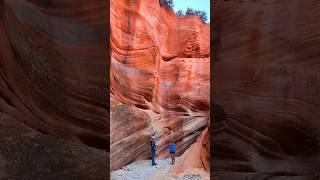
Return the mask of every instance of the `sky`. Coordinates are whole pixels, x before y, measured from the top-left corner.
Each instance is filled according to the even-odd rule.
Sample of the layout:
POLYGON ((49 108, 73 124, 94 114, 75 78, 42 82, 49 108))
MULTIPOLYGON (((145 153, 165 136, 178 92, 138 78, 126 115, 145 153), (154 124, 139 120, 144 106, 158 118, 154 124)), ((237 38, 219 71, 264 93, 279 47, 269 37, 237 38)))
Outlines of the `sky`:
POLYGON ((210 0, 173 0, 174 4, 174 11, 177 12, 179 10, 181 10, 185 12, 185 10, 189 7, 193 8, 195 10, 202 10, 206 12, 208 17, 208 22, 210 22, 210 0))

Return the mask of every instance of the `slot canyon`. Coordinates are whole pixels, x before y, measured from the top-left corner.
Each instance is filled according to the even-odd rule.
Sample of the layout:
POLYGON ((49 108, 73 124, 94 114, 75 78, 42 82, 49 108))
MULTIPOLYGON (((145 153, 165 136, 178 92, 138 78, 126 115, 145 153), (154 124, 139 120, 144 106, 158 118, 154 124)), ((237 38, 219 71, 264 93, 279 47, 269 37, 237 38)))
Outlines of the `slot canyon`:
POLYGON ((203 23, 197 16, 177 16, 173 10, 160 5, 158 0, 153 1, 147 0, 112 0, 110 4, 110 51, 111 56, 110 69, 110 153, 111 171, 116 170, 135 161, 149 159, 151 164, 151 152, 150 139, 154 132, 158 140, 157 152, 157 159, 169 158, 168 146, 170 139, 175 142, 177 149, 177 154, 180 158, 175 165, 170 168, 169 172, 176 174, 188 172, 198 169, 208 173, 210 169, 210 138, 209 134, 210 116, 210 25, 203 23))

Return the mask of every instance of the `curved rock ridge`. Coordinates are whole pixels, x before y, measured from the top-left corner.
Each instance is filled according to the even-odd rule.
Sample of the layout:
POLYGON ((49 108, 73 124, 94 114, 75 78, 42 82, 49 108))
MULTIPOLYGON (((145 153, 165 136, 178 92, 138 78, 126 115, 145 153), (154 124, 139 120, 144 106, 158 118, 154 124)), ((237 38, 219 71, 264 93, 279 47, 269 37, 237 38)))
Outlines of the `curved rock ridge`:
POLYGON ((0 135, 0 179, 37 179, 41 178, 48 179, 102 179, 100 180, 108 179, 107 166, 108 154, 104 151, 89 147, 73 137, 64 136, 56 137, 39 133, 38 133, 13 117, 0 112, 0 124, 1 128, 0 135))
MULTIPOLYGON (((44 138, 43 146, 51 146, 45 143, 50 143, 54 146, 59 146, 59 136, 64 133, 82 140, 81 149, 85 149, 89 146, 101 149, 99 157, 107 156, 105 151, 108 147, 108 124, 106 118, 108 114, 107 95, 105 94, 107 73, 106 72, 106 16, 107 2, 103 0, 94 0, 89 2, 84 0, 73 1, 61 0, 52 1, 30 0, 0 0, 0 113, 26 125, 36 131, 39 136, 47 134, 44 138)), ((26 143, 39 140, 33 138, 22 140, 14 138, 10 143, 26 143)), ((108 164, 105 159, 101 159, 99 163, 100 169, 105 169, 108 164)), ((50 156, 60 156, 60 147, 52 147, 53 149, 58 148, 56 154, 52 153, 50 156)), ((35 162, 40 161, 42 157, 32 156, 35 162)), ((70 161, 76 163, 78 159, 70 157, 70 161)), ((80 146, 78 141, 76 144, 70 143, 69 146, 80 146)), ((90 167, 78 167, 90 171, 90 167)), ((85 177, 94 178, 93 174, 85 177)), ((0 126, 0 133, 2 129, 7 127, 0 126)), ((0 140, 4 138, 1 133, 0 140)), ((68 173, 66 173, 64 177, 68 177, 68 173)), ((31 147, 25 151, 33 149, 31 147)), ((12 151, 12 155, 17 152, 12 151)), ((31 151, 26 153, 36 153, 31 151)), ((81 162, 81 157, 77 156, 81 162)), ((52 169, 52 174, 56 172, 52 169)), ((34 173, 31 177, 36 177, 34 173)))
POLYGON ((213 164, 214 174, 220 172, 225 174, 221 178, 232 179, 236 178, 243 179, 278 179, 318 179, 320 164, 320 104, 319 83, 320 75, 319 71, 320 63, 320 23, 319 19, 320 11, 320 4, 314 0, 280 1, 223 1, 217 1, 215 30, 216 34, 214 43, 217 50, 216 58, 213 65, 214 79, 213 92, 214 96, 213 145, 214 149, 213 164))
POLYGON ((74 2, 61 0, 53 2, 35 1, 13 1, 1 1, 2 5, 0 29, 0 61, 1 97, 6 105, 11 106, 11 109, 0 109, 6 113, 11 114, 24 121, 33 128, 49 134, 62 133, 73 134, 89 145, 101 148, 107 148, 107 104, 105 92, 106 84, 106 75, 105 70, 106 66, 105 43, 102 39, 106 37, 104 13, 101 13, 101 9, 106 9, 106 3, 102 1, 87 2, 81 1, 74 2))
POLYGON ((178 155, 183 153, 191 144, 195 142, 198 136, 205 128, 209 120, 210 88, 210 28, 208 24, 203 24, 199 18, 194 16, 188 16, 177 17, 173 11, 160 6, 158 1, 138 0, 134 1, 118 0, 112 0, 110 6, 111 39, 110 88, 112 98, 111 107, 111 169, 115 170, 136 160, 150 158, 150 135, 155 132, 158 138, 158 158, 168 158, 168 144, 171 139, 177 143, 178 155), (125 108, 125 113, 120 110, 125 108), (129 114, 134 115, 129 118, 129 114))
POLYGON ((205 172, 209 176, 208 172, 210 171, 210 149, 209 151, 210 145, 209 131, 208 126, 199 136, 196 142, 190 146, 190 148, 183 153, 178 159, 177 157, 176 163, 169 169, 169 173, 168 174, 175 176, 186 173, 195 171, 196 170, 201 170, 205 172))
POLYGON ((111 22, 111 68, 110 72, 111 92, 118 100, 124 103, 137 106, 140 108, 151 109, 158 113, 165 111, 188 112, 188 110, 197 111, 208 110, 209 88, 209 58, 210 54, 209 35, 209 25, 204 24, 196 17, 185 17, 179 18, 173 12, 160 7, 157 1, 153 2, 141 0, 130 3, 132 1, 116 0, 111 2, 110 14, 111 22))

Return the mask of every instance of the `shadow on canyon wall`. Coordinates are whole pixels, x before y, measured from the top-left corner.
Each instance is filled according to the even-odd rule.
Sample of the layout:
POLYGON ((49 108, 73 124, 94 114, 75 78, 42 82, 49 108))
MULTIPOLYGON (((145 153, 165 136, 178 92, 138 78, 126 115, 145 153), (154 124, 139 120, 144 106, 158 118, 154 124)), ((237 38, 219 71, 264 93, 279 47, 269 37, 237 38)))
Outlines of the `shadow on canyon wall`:
POLYGON ((217 179, 312 179, 319 179, 320 163, 320 110, 320 96, 319 89, 320 75, 319 71, 320 63, 320 23, 319 19, 320 9, 320 4, 315 0, 277 1, 237 1, 217 0, 213 9, 213 34, 214 62, 212 66, 212 101, 213 116, 211 133, 212 153, 211 175, 217 179))
POLYGON ((107 69, 107 17, 108 1, 96 0, 87 1, 83 0, 73 1, 60 0, 52 1, 22 0, 0 0, 0 153, 0 179, 19 179, 23 178, 32 179, 42 178, 47 179, 107 179, 109 175, 109 149, 108 98, 106 94, 108 74, 107 69))

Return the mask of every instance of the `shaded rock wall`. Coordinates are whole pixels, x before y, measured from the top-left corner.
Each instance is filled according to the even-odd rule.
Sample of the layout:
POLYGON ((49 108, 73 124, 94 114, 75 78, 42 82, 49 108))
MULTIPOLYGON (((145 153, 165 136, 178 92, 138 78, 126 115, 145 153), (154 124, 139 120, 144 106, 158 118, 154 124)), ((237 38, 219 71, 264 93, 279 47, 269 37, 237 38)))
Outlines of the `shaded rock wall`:
POLYGON ((56 137, 39 133, 25 125, 21 122, 6 114, 0 113, 0 125, 1 129, 0 138, 0 179, 37 179, 41 178, 48 179, 102 179, 108 179, 109 176, 107 166, 108 154, 104 151, 88 147, 78 140, 70 136, 56 137))
POLYGON ((206 126, 209 119, 210 87, 209 81, 210 65, 210 49, 209 38, 210 28, 197 17, 177 17, 174 12, 160 6, 158 1, 140 0, 133 1, 115 0, 110 3, 111 44, 110 87, 112 97, 115 101, 111 101, 111 169, 116 169, 135 160, 150 158, 150 135, 157 131, 159 146, 159 158, 168 157, 168 143, 171 138, 177 143, 179 155, 183 153, 191 144, 195 142, 197 137, 206 126), (118 114, 116 109, 123 107, 134 113, 145 114, 134 119, 118 114), (116 125, 121 122, 127 126, 116 125), (120 132, 122 137, 115 138, 120 132), (120 104, 112 103, 116 101, 120 104), (171 129, 173 133, 169 135, 171 129), (135 128, 133 133, 132 128, 135 128))
POLYGON ((106 55, 105 51, 106 27, 106 2, 99 0, 95 0, 88 3, 84 1, 73 2, 60 0, 56 1, 25 1, 15 0, 5 1, 1 1, 0 46, 0 96, 2 100, 0 111, 7 113, 26 123, 31 127, 42 132, 52 134, 66 133, 75 135, 87 144, 100 148, 107 148, 107 104, 105 92, 106 84, 106 55))
POLYGON ((35 179, 42 177, 49 179, 73 178, 80 179, 105 179, 108 172, 107 154, 108 142, 108 124, 106 119, 108 112, 106 89, 106 81, 107 77, 106 68, 106 18, 107 2, 102 0, 93 0, 89 2, 84 0, 72 1, 61 0, 51 1, 29 0, 0 0, 0 137, 0 179, 22 178, 35 179), (99 149, 89 148, 88 145, 99 149))
POLYGON ((215 107, 213 126, 213 167, 214 173, 224 173, 230 176, 220 176, 231 179, 236 177, 251 178, 263 178, 281 176, 285 178, 294 178, 293 176, 315 177, 320 168, 320 124, 319 120, 320 114, 319 74, 320 56, 320 39, 319 2, 314 0, 276 1, 231 1, 221 0, 216 2, 216 21, 214 33, 216 34, 214 41, 216 56, 213 66, 214 82, 213 90, 215 107), (232 176, 232 172, 240 173, 232 176))

